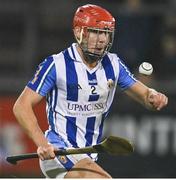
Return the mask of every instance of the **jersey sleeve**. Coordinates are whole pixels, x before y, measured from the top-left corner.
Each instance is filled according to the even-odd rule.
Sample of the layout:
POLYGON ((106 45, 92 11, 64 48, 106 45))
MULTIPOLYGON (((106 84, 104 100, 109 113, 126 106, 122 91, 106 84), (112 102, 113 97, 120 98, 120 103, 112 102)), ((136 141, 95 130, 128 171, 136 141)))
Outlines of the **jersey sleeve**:
POLYGON ((32 79, 28 82, 27 87, 31 88, 32 90, 36 92, 42 96, 46 96, 49 91, 54 87, 55 87, 56 83, 56 70, 54 61, 52 56, 51 56, 47 58, 40 64, 39 65, 32 79))
POLYGON ((122 90, 124 90, 130 87, 137 81, 134 77, 134 76, 130 71, 126 65, 119 59, 119 76, 117 84, 119 85, 122 90))

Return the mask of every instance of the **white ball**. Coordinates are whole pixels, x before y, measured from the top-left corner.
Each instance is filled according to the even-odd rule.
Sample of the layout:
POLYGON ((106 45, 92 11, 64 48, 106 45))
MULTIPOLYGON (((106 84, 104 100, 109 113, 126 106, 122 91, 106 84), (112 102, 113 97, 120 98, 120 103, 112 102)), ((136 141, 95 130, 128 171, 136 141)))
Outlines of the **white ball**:
POLYGON ((142 74, 147 75, 151 75, 153 71, 153 67, 150 63, 146 62, 143 62, 139 67, 139 73, 142 74))

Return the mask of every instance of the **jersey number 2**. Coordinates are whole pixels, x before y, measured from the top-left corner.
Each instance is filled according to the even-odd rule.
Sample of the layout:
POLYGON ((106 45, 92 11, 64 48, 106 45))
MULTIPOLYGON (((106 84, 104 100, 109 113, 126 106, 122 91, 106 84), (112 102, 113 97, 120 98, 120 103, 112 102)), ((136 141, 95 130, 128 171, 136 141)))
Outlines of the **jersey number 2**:
POLYGON ((96 87, 95 86, 91 86, 91 94, 94 94, 92 95, 97 94, 96 89, 96 87))

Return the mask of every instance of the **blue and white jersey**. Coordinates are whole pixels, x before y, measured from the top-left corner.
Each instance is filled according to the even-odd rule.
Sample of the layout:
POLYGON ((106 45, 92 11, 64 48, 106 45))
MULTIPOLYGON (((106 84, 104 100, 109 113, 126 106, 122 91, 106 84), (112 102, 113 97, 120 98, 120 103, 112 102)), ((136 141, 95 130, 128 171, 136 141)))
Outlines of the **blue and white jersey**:
POLYGON ((46 96, 47 102, 47 108, 46 106, 48 120, 50 129, 65 140, 65 142, 74 147, 83 147, 99 143, 101 139, 103 127, 103 123, 112 103, 117 85, 123 90, 128 88, 134 84, 136 80, 125 65, 121 61, 116 54, 108 53, 96 67, 90 70, 83 62, 76 48, 76 44, 71 44, 73 45, 61 53, 46 58, 39 66, 32 80, 28 84, 27 86, 36 92, 43 96, 46 96))

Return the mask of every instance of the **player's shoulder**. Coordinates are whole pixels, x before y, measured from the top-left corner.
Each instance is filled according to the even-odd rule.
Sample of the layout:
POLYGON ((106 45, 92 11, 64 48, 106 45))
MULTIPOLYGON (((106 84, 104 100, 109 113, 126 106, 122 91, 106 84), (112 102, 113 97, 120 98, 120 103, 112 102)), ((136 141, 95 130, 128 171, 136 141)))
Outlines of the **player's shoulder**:
POLYGON ((58 52, 60 53, 54 54, 52 55, 54 62, 55 62, 64 58, 63 53, 62 52, 58 52))
POLYGON ((110 60, 113 61, 117 62, 117 63, 125 65, 126 64, 122 58, 117 55, 119 54, 115 53, 109 53, 107 54, 110 60))
POLYGON ((61 51, 57 53, 54 53, 48 56, 44 59, 43 59, 39 65, 39 66, 43 65, 41 66, 46 66, 48 67, 52 64, 56 69, 62 67, 65 62, 64 54, 62 53, 65 51, 61 51))
POLYGON ((46 69, 54 64, 54 61, 52 56, 48 56, 42 60, 38 66, 39 68, 44 67, 46 67, 43 69, 46 69))
POLYGON ((119 56, 115 53, 108 52, 107 55, 111 62, 118 63, 119 65, 120 60, 119 56))
POLYGON ((58 52, 60 53, 50 55, 45 58, 42 62, 42 64, 52 64, 50 63, 57 64, 55 63, 60 61, 59 60, 63 59, 63 53, 62 52, 58 52))

